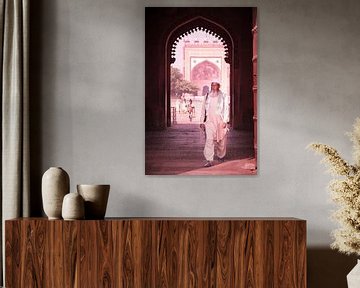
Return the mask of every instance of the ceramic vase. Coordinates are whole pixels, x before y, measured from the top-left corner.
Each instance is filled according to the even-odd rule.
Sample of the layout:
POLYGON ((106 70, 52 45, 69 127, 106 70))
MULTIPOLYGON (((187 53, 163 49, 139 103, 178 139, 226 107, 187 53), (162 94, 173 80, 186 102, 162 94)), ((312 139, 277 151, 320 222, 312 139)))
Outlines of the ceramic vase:
POLYGON ((70 193, 64 196, 62 207, 62 216, 64 220, 78 220, 83 219, 85 215, 84 208, 84 201, 82 197, 79 193, 75 192, 76 193, 70 193))
POLYGON ((347 276, 347 280, 348 288, 356 288, 360 287, 360 259, 359 261, 358 259, 357 264, 350 272, 347 276))
POLYGON ((108 198, 110 189, 110 185, 92 185, 80 184, 82 185, 77 185, 77 189, 78 193, 82 196, 85 202, 85 219, 103 219, 106 213, 108 198))
POLYGON ((61 219, 62 207, 63 199, 65 195, 69 193, 69 177, 66 171, 59 167, 51 167, 43 174, 42 181, 42 192, 43 208, 45 212, 49 219, 61 219))

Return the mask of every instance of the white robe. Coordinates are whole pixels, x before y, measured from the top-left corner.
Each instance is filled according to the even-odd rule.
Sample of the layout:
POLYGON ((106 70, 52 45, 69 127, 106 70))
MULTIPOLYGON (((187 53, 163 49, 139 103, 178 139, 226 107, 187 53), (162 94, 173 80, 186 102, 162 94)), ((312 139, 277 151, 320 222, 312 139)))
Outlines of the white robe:
POLYGON ((201 118, 201 122, 205 124, 206 140, 204 149, 204 153, 205 159, 209 161, 213 161, 215 153, 218 158, 223 158, 226 154, 226 136, 228 129, 225 123, 229 122, 229 102, 228 97, 220 91, 217 93, 211 92, 205 97, 203 105, 201 118))

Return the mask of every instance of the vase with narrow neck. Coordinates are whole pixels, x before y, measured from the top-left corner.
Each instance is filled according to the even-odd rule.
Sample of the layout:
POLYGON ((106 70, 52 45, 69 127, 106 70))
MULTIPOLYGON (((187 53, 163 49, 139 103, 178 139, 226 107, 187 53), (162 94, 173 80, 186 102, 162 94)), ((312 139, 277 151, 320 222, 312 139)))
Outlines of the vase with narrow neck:
POLYGON ((357 264, 355 266, 350 272, 347 276, 347 278, 348 288, 359 288, 360 286, 360 260, 357 260, 357 264))
POLYGON ((42 178, 42 192, 43 208, 45 213, 49 219, 61 219, 62 209, 62 205, 64 196, 69 193, 69 185, 70 183, 69 176, 66 171, 59 167, 50 167, 44 174, 42 178))

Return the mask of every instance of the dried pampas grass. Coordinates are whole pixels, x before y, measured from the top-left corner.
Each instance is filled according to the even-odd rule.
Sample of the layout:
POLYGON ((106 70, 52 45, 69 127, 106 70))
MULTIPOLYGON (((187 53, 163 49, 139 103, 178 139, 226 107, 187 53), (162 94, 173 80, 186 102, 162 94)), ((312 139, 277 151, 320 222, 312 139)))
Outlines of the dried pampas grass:
POLYGON ((334 240, 331 247, 338 250, 343 253, 348 254, 355 254, 360 255, 360 118, 357 118, 353 126, 353 132, 347 133, 353 144, 353 151, 354 165, 351 165, 341 157, 336 149, 325 144, 317 143, 310 144, 307 148, 314 150, 318 154, 322 154, 324 157, 323 161, 328 167, 330 173, 335 177, 328 186, 330 191, 332 200, 338 205, 338 209, 333 213, 332 218, 343 226, 332 233, 334 240))

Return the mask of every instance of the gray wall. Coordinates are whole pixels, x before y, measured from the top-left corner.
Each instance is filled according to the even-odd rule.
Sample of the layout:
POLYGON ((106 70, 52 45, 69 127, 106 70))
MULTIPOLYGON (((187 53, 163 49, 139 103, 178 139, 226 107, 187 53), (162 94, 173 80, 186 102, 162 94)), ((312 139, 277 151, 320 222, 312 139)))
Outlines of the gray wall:
POLYGON ((335 226, 328 218, 333 207, 325 187, 331 178, 319 163, 320 157, 304 149, 308 143, 316 140, 336 146, 346 158, 351 160, 351 145, 344 133, 350 130, 355 118, 360 115, 360 3, 356 1, 325 0, 321 1, 276 0, 268 1, 152 1, 80 0, 72 1, 42 1, 36 14, 40 36, 32 36, 37 39, 38 57, 34 66, 33 98, 38 108, 32 116, 39 129, 32 136, 37 139, 37 154, 32 157, 41 173, 51 166, 62 166, 70 173, 72 190, 80 183, 110 183, 112 187, 107 216, 293 216, 308 220, 308 247, 327 246, 331 241, 329 233, 335 226), (257 6, 259 29, 259 169, 256 177, 144 177, 144 6, 220 6, 257 6))

